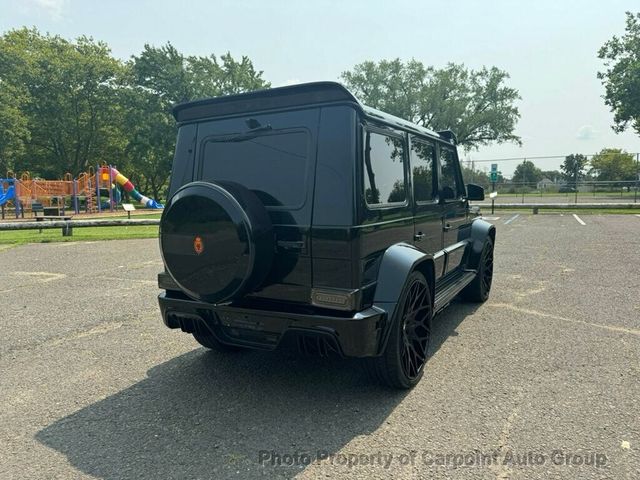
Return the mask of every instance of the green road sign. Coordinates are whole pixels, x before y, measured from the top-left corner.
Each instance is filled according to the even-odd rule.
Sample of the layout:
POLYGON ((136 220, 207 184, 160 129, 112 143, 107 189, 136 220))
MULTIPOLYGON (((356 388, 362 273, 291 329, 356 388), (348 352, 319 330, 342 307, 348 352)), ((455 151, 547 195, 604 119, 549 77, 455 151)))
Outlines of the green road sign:
POLYGON ((492 171, 490 174, 490 178, 491 182, 497 182, 498 178, 498 172, 496 171, 492 171))

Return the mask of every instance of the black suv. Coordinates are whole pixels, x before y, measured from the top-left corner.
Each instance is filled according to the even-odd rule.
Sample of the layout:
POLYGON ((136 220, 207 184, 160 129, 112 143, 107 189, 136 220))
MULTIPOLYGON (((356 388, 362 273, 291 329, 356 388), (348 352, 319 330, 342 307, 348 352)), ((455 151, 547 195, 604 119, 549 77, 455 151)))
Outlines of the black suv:
POLYGON ((432 316, 443 309, 459 294, 476 303, 487 299, 492 282, 494 226, 470 215, 468 201, 485 198, 481 186, 464 185, 453 134, 449 131, 437 133, 361 104, 351 93, 338 83, 324 82, 278 88, 176 105, 174 112, 179 128, 168 201, 161 219, 160 244, 166 272, 159 274, 160 306, 165 325, 191 333, 203 346, 223 351, 246 348, 273 349, 282 344, 292 344, 310 353, 363 357, 375 377, 396 388, 410 388, 420 380, 428 353, 432 316))

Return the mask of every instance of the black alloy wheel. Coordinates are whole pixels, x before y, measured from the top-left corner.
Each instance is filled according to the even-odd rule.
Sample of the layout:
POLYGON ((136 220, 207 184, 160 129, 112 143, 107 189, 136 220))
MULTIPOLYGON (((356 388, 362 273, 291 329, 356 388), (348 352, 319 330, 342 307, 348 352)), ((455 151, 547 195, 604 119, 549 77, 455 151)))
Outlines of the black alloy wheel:
POLYGON ((481 260, 482 286, 482 290, 485 295, 485 299, 487 298, 491 288, 493 275, 493 244, 489 240, 483 249, 483 252, 481 260))
POLYGON ((402 317, 402 345, 401 362, 403 371, 408 379, 414 380, 421 374, 427 358, 431 330, 430 321, 432 309, 430 299, 429 288, 423 276, 413 279, 409 287, 402 317))
POLYGON ((390 326, 391 330, 384 352, 378 357, 367 359, 366 366, 372 376, 380 382, 390 387, 400 389, 409 389, 416 385, 424 374, 424 367, 427 360, 431 334, 431 321, 433 313, 433 307, 431 299, 431 289, 422 273, 414 271, 409 277, 398 306, 396 321, 390 326))
POLYGON ((466 286, 461 293, 462 298, 468 301, 480 303, 484 302, 488 299, 492 285, 494 261, 494 246, 491 238, 487 238, 484 245, 479 259, 477 273, 473 281, 466 286))

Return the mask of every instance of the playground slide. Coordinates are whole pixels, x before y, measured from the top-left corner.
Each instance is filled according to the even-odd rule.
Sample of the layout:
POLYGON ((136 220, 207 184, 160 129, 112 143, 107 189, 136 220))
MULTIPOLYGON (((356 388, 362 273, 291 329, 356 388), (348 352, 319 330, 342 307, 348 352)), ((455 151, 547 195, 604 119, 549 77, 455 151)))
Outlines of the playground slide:
POLYGON ((111 167, 111 176, 125 191, 129 193, 133 199, 143 204, 148 208, 160 209, 165 207, 159 203, 155 200, 147 197, 138 192, 135 187, 128 178, 123 175, 115 168, 111 167))
POLYGON ((15 196, 15 188, 13 185, 9 186, 6 192, 2 192, 1 184, 0 187, 0 206, 4 205, 6 203, 11 200, 14 200, 15 196))

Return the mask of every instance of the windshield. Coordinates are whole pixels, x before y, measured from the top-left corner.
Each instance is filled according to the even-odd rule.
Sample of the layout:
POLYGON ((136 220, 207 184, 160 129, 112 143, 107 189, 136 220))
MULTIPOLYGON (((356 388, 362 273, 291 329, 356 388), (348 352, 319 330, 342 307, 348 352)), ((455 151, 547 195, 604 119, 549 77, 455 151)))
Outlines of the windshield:
POLYGON ((202 181, 231 181, 239 183, 253 191, 266 206, 293 208, 301 207, 306 197, 306 171, 308 163, 308 154, 309 136, 306 130, 297 130, 252 132, 249 136, 244 137, 236 136, 212 137, 205 141, 203 153, 202 181))

